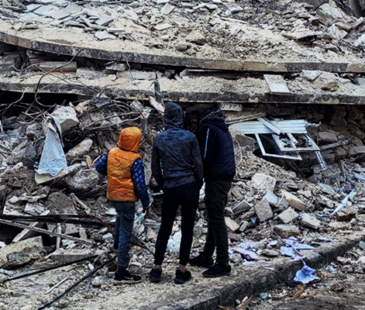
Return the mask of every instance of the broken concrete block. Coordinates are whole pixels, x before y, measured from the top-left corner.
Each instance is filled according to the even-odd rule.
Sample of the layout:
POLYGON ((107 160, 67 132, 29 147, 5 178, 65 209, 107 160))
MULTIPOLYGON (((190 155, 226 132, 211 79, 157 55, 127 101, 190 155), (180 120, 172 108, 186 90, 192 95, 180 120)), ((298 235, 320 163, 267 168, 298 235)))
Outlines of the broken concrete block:
POLYGON ((274 206, 278 204, 279 199, 278 198, 273 192, 269 191, 268 191, 264 197, 269 203, 270 205, 274 205, 274 206))
POLYGON ((147 229, 146 240, 149 241, 155 241, 157 237, 156 231, 149 227, 147 229))
POLYGON ((303 225, 314 229, 318 229, 320 227, 321 223, 313 214, 309 214, 305 213, 306 214, 301 214, 302 222, 303 225))
MULTIPOLYGON (((50 194, 47 202, 47 207, 51 214, 60 214, 60 215, 64 214, 77 215, 77 212, 75 208, 73 200, 65 194, 61 192, 55 192, 50 194)), ((63 234, 79 234, 79 229, 77 225, 71 224, 61 224, 63 234)), ((51 223, 47 223, 47 228, 52 231, 56 231, 56 224, 51 223)))
POLYGON ((38 123, 36 123, 28 125, 26 130, 26 134, 28 138, 32 139, 40 135, 42 131, 42 125, 38 123))
POLYGON ((277 204, 277 208, 278 207, 285 209, 288 208, 289 205, 286 199, 284 198, 286 197, 281 197, 278 202, 277 204))
POLYGON ((305 203, 298 198, 294 195, 286 191, 283 191, 283 195, 289 204, 291 206, 298 210, 302 211, 306 211, 307 209, 306 203, 305 203))
POLYGON ((175 8, 175 6, 170 4, 171 3, 166 3, 161 9, 161 14, 167 15, 171 13, 175 8))
POLYGON ((78 125, 79 121, 76 115, 74 108, 70 107, 60 107, 51 114, 51 116, 56 117, 59 119, 61 127, 63 133, 66 132, 73 127, 78 125))
POLYGON ((97 39, 101 40, 112 39, 116 39, 117 37, 113 35, 106 31, 98 31, 94 33, 94 35, 97 39))
POLYGON ((106 71, 107 73, 114 72, 123 72, 127 70, 128 70, 128 65, 125 63, 116 63, 106 66, 106 71))
POLYGON ((328 33, 331 38, 336 40, 340 40, 344 38, 348 35, 348 32, 342 29, 341 29, 334 24, 335 25, 333 25, 327 29, 328 33))
POLYGON ((232 207, 232 210, 235 215, 237 215, 245 211, 247 211, 251 209, 252 207, 247 201, 243 200, 242 201, 238 203, 232 207))
POLYGON ((268 175, 261 173, 256 173, 252 178, 253 186, 257 188, 258 189, 260 189, 268 191, 274 191, 276 183, 276 179, 268 175))
POLYGON ((95 188, 97 185, 100 179, 100 175, 93 169, 89 169, 85 170, 81 170, 79 171, 75 174, 71 176, 66 177, 65 181, 68 186, 69 186, 71 191, 87 191, 95 188))
POLYGON ((299 218, 299 214, 293 209, 292 208, 288 208, 280 214, 278 216, 281 221, 285 224, 287 224, 294 220, 294 219, 299 218))
POLYGON ((269 257, 278 257, 280 255, 278 251, 266 249, 264 250, 263 250, 261 254, 264 256, 269 257))
POLYGON ((160 31, 168 29, 174 26, 171 26, 173 25, 166 23, 162 23, 164 24, 159 24, 155 26, 154 27, 155 30, 160 31))
POLYGON ((308 80, 309 81, 313 81, 317 78, 322 74, 322 71, 315 71, 307 70, 303 70, 301 74, 301 76, 308 80))
POLYGON ((93 79, 97 79, 103 77, 104 75, 105 74, 101 71, 96 71, 92 69, 86 68, 78 68, 76 72, 76 77, 81 78, 93 79))
MULTIPOLYGON (((194 30, 189 33, 190 34, 186 37, 186 41, 189 42, 199 45, 204 45, 206 41, 206 37, 201 33, 197 31, 194 30)), ((241 109, 240 111, 242 111, 242 108, 241 109)), ((242 105, 240 106, 242 107, 242 105)))
POLYGON ((254 209, 258 218, 260 221, 261 222, 265 221, 273 217, 273 213, 269 203, 268 202, 264 197, 259 203, 255 205, 254 209))
POLYGON ((276 225, 274 226, 274 230, 279 236, 283 238, 287 238, 291 236, 296 236, 300 235, 300 232, 298 227, 289 225, 279 224, 281 225, 276 225))
POLYGON ((72 161, 75 159, 80 158, 81 158, 89 152, 92 146, 93 142, 90 138, 87 138, 70 150, 68 152, 66 155, 67 160, 71 162, 72 161))
POLYGON ((239 229, 240 232, 244 232, 249 226, 251 224, 247 221, 243 221, 241 224, 240 228, 239 229))
POLYGON ((336 143, 338 140, 337 135, 333 132, 327 131, 323 131, 325 132, 319 132, 318 135, 317 134, 319 144, 323 143, 324 144, 336 143))
POLYGON ((329 3, 325 3, 318 8, 317 13, 322 16, 331 19, 342 19, 343 17, 343 15, 340 10, 335 7, 331 6, 329 3))
POLYGON ((129 73, 132 79, 135 80, 155 80, 156 78, 156 72, 152 71, 144 71, 130 70, 129 73))
POLYGON ((60 249, 56 251, 49 255, 49 258, 53 261, 57 262, 61 264, 67 263, 88 257, 94 254, 93 252, 89 250, 73 249, 60 249))
POLYGON ((70 62, 72 63, 64 62, 51 61, 47 62, 43 62, 39 63, 37 67, 43 71, 48 72, 62 72, 67 73, 72 72, 76 72, 77 68, 77 63, 75 62, 70 62))
POLYGON ((36 216, 41 215, 46 209, 44 205, 40 203, 34 202, 30 202, 32 203, 27 203, 25 207, 23 212, 27 214, 33 215, 36 216))
POLYGON ((228 217, 225 217, 225 222, 227 226, 232 232, 237 231, 240 227, 235 221, 228 217))
POLYGON ((219 103, 218 106, 221 110, 225 111, 229 111, 240 112, 243 110, 243 105, 241 104, 224 103, 219 103))
POLYGON ((0 268, 9 269, 21 266, 35 260, 39 259, 45 252, 43 245, 42 238, 43 237, 39 236, 34 238, 29 239, 16 243, 8 245, 1 249, 0 250, 0 268))

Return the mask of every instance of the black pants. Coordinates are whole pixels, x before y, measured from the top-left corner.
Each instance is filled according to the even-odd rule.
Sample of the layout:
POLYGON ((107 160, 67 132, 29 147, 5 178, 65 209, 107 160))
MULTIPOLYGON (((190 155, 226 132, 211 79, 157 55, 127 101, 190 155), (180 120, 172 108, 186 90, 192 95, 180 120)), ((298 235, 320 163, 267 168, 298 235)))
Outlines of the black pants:
POLYGON ((217 262, 218 264, 227 265, 229 261, 228 250, 228 234, 225 222, 224 211, 227 201, 228 193, 231 187, 231 181, 215 180, 206 181, 205 194, 205 200, 207 209, 208 221, 208 232, 204 249, 203 256, 208 259, 212 257, 216 247, 217 262))
POLYGON ((161 265, 163 261, 168 241, 171 234, 178 207, 181 205, 182 218, 181 223, 181 228, 182 236, 179 257, 181 265, 187 265, 191 249, 195 217, 199 202, 199 189, 197 183, 191 183, 164 190, 164 194, 162 210, 162 220, 156 243, 155 262, 156 265, 161 265))

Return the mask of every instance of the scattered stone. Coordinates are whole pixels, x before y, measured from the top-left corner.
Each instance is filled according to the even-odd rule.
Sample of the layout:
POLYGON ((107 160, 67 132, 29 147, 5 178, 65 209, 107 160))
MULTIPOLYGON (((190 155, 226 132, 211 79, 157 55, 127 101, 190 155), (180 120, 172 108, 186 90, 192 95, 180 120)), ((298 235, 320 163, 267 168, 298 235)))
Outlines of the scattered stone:
POLYGON ((299 236, 300 234, 299 228, 295 226, 280 224, 274 226, 274 230, 280 237, 284 238, 288 238, 292 236, 299 236))
POLYGON ((252 178, 253 185, 255 188, 264 190, 269 191, 274 191, 276 184, 276 179, 268 175, 261 173, 256 173, 252 178))
POLYGON ((43 247, 42 236, 31 238, 17 243, 11 244, 7 246, 0 249, 0 268, 10 269, 24 265, 32 261, 39 259, 45 252, 43 247))
POLYGON ((87 138, 70 150, 68 152, 66 155, 67 160, 70 162, 78 158, 82 158, 84 155, 88 154, 92 146, 93 142, 90 138, 87 138))
POLYGON ((155 80, 156 78, 156 72, 152 71, 142 71, 132 70, 128 72, 133 80, 155 80))
POLYGON ((301 74, 301 76, 310 81, 313 81, 317 79, 322 73, 322 71, 317 71, 303 70, 301 74))
POLYGON ((285 224, 287 224, 296 219, 300 217, 300 215, 292 208, 288 208, 280 214, 278 216, 281 221, 285 224))
POLYGON ((151 228, 147 228, 147 233, 146 237, 147 241, 152 241, 156 240, 157 236, 156 231, 151 228))
POLYGON ((154 27, 155 30, 160 31, 168 29, 174 27, 170 24, 166 23, 162 24, 159 24, 154 27))
POLYGON ((303 225, 311 228, 316 230, 321 226, 321 222, 315 217, 315 215, 304 213, 306 214, 301 214, 302 222, 303 225))
POLYGON ((73 127, 77 126, 79 123, 79 121, 76 115, 74 108, 70 107, 60 107, 51 114, 51 116, 56 117, 59 119, 62 131, 63 134, 73 127))
POLYGON ((269 203, 271 205, 277 206, 275 205, 277 205, 279 200, 278 198, 273 192, 269 191, 268 191, 264 197, 269 203))
POLYGON ((283 191, 283 195, 289 204, 289 205, 298 210, 302 211, 306 211, 307 209, 307 204, 302 201, 294 195, 286 191, 283 191))
POLYGON ((91 189, 95 189, 100 179, 100 175, 93 169, 89 169, 85 170, 81 170, 77 172, 73 175, 66 177, 65 180, 66 183, 72 191, 81 191, 85 192, 91 190, 91 189))
POLYGON ((237 231, 240 227, 235 221, 228 217, 225 217, 225 222, 228 228, 233 232, 237 231))
POLYGON ((102 281, 100 277, 95 277, 92 281, 92 286, 98 288, 102 286, 102 281))
POLYGON ((96 31, 94 35, 97 39, 102 40, 112 39, 116 39, 117 37, 113 35, 106 31, 96 31))
POLYGON ((240 228, 238 229, 242 232, 244 232, 249 226, 250 225, 249 222, 245 221, 244 220, 241 224, 240 228))
POLYGON ((166 3, 161 9, 161 13, 165 15, 169 15, 176 7, 175 6, 170 4, 171 3, 166 3))
POLYGON ((264 197, 259 203, 255 205, 254 209, 258 218, 261 221, 259 222, 263 222, 273 217, 273 213, 269 203, 268 202, 264 197))
POLYGON ((331 38, 337 40, 335 39, 339 40, 345 38, 348 34, 348 32, 339 28, 335 25, 332 25, 327 31, 331 38))
POLYGON ((262 251, 262 255, 268 257, 278 257, 280 255, 278 251, 266 249, 262 251))
POLYGON ((201 33, 197 31, 193 30, 195 31, 190 32, 188 36, 186 37, 186 41, 189 42, 194 43, 198 45, 204 45, 206 41, 206 37, 201 33))
POLYGON ((327 144, 334 143, 338 141, 338 139, 335 133, 333 132, 327 131, 323 131, 318 133, 318 140, 319 144, 324 143, 322 144, 327 144))
POLYGON ((317 11, 319 15, 321 15, 330 19, 342 19, 343 17, 343 15, 340 10, 336 8, 331 6, 329 3, 324 3, 326 4, 321 5, 317 11))

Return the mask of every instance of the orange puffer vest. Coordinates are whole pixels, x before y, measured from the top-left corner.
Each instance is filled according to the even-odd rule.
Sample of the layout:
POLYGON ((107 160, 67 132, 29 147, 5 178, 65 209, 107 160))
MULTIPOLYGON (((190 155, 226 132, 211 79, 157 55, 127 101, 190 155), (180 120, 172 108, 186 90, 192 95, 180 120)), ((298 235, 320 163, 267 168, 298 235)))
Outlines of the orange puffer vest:
POLYGON ((119 201, 134 202, 138 200, 136 196, 131 173, 131 168, 136 159, 141 159, 141 157, 138 153, 138 149, 140 144, 142 133, 137 127, 130 127, 121 131, 118 143, 118 147, 111 149, 108 156, 108 176, 107 199, 114 201, 119 201))

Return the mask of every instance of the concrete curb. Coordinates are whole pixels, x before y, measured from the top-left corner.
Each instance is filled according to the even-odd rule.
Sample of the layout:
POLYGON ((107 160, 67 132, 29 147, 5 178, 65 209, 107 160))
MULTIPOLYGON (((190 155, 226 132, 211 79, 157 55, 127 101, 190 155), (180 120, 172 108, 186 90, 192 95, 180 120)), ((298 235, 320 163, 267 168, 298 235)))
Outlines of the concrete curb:
MULTIPOLYGON (((232 306, 236 300, 241 300, 246 296, 250 296, 273 289, 280 284, 292 281, 296 273, 303 265, 299 262, 290 262, 282 264, 278 264, 271 270, 262 268, 252 275, 240 277, 236 279, 235 283, 216 290, 204 296, 197 296, 188 300, 181 301, 179 306, 165 307, 162 310, 210 310, 219 309, 219 306, 232 306)), ((353 247, 357 246, 360 241, 365 241, 365 234, 353 236, 349 239, 339 243, 333 242, 324 245, 314 251, 309 251, 305 253, 306 258, 304 259, 308 266, 316 269, 335 260, 337 257, 342 255, 353 247)))

